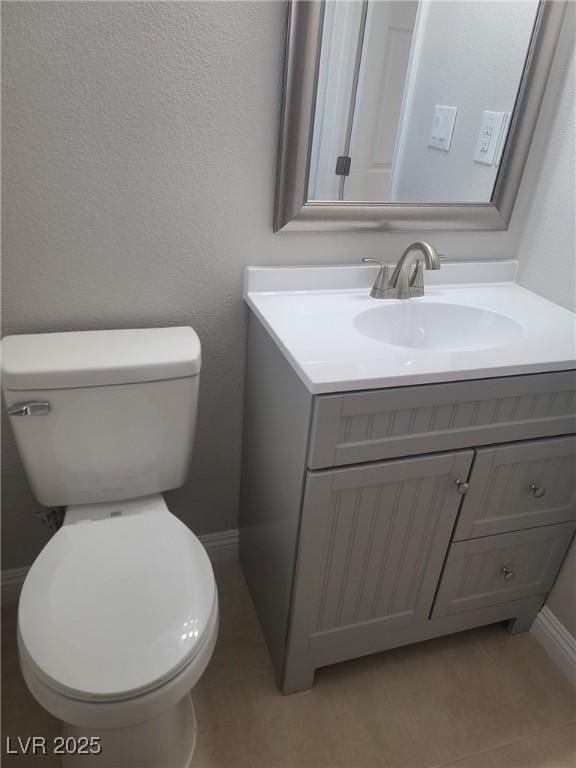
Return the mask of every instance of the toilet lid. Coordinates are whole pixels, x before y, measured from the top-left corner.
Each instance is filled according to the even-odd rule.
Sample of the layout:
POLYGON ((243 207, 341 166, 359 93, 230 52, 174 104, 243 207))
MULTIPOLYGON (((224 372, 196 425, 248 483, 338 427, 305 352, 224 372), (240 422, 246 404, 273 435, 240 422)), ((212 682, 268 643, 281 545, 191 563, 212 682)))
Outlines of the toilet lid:
POLYGON ((20 596, 18 624, 22 649, 36 674, 50 687, 75 698, 90 700, 125 699, 155 688, 181 671, 199 651, 214 625, 214 614, 217 610, 217 596, 211 564, 201 543, 188 528, 167 510, 162 497, 156 496, 136 502, 103 505, 71 522, 67 513, 66 522, 48 543, 29 571, 20 596))

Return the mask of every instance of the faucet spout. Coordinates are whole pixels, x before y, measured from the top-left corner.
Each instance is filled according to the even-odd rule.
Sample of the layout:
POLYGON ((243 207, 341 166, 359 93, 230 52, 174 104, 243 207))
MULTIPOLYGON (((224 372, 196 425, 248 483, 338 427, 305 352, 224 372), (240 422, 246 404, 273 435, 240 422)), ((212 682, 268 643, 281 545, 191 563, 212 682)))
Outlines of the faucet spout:
POLYGON ((440 257, 435 249, 429 243, 422 241, 417 241, 406 248, 399 259, 390 279, 389 284, 390 287, 396 289, 396 298, 401 299, 405 299, 417 295, 423 295, 423 285, 422 291, 414 289, 420 267, 417 262, 424 260, 426 269, 436 270, 440 268, 440 257), (416 264, 416 270, 412 270, 413 264, 416 264))

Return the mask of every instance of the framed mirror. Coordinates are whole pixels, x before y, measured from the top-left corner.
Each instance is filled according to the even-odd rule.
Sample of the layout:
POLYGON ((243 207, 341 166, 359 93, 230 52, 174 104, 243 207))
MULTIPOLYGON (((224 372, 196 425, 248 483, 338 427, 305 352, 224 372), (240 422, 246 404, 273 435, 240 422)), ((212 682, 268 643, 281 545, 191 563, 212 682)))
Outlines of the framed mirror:
POLYGON ((508 226, 540 108, 566 6, 564 1, 510 0, 290 0, 274 231, 299 230, 503 230, 508 226))

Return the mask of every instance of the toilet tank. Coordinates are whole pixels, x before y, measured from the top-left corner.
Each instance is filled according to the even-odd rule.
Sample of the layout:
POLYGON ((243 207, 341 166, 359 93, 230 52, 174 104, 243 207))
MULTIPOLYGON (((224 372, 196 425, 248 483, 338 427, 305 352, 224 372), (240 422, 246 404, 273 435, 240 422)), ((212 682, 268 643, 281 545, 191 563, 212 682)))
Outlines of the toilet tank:
POLYGON ((183 485, 187 475, 195 431, 201 353, 200 342, 194 330, 188 327, 76 332, 9 336, 1 340, 2 388, 19 451, 34 494, 40 503, 50 507, 121 500, 157 493, 183 485))

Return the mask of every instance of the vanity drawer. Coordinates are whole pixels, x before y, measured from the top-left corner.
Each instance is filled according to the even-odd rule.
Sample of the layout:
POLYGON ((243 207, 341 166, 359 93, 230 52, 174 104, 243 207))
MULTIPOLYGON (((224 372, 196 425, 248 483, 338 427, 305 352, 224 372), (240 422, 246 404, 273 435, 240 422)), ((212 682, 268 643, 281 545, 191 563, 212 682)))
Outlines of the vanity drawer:
POLYGON ((465 497, 454 535, 455 541, 497 534, 521 529, 576 520, 576 436, 562 438, 539 440, 480 449, 476 453, 469 490, 465 497))
POLYGON ((566 523, 453 543, 450 547, 431 618, 451 615, 501 603, 547 593, 551 587, 576 529, 576 523, 566 523))
POLYGON ((567 434, 576 432, 576 371, 560 372, 387 389, 316 397, 308 458, 308 466, 312 469, 358 463, 403 456, 464 448, 469 446, 567 434))

